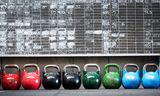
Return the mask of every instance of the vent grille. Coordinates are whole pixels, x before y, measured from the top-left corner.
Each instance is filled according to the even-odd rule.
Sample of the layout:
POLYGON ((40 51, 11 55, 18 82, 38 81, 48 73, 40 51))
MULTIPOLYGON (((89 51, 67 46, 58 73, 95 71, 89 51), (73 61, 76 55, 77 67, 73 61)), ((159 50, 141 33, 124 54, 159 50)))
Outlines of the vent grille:
POLYGON ((1 56, 10 55, 41 55, 46 54, 50 55, 77 54, 103 54, 101 55, 108 54, 159 54, 160 52, 160 0, 0 0, 0 52, 1 56))

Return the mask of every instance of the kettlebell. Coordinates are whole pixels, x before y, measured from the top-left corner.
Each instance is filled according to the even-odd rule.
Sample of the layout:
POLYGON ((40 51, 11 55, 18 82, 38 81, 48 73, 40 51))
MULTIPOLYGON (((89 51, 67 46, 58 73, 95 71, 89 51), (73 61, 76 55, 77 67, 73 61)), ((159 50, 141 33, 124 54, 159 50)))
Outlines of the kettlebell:
POLYGON ((46 65, 44 68, 43 75, 43 79, 42 83, 44 88, 47 89, 59 89, 61 84, 61 74, 59 66, 55 65, 46 65), (58 69, 57 70, 57 72, 47 72, 47 68, 52 68, 50 67, 58 69))
POLYGON ((160 87, 160 63, 158 67, 159 69, 159 89, 160 87))
POLYGON ((19 89, 21 85, 20 76, 20 70, 18 65, 5 65, 3 69, 2 80, 2 88, 5 90, 18 90, 19 89), (16 68, 17 70, 17 72, 15 73, 6 73, 6 71, 4 71, 8 68, 16 68))
POLYGON ((80 69, 78 65, 65 65, 63 69, 63 73, 62 78, 63 76, 62 82, 64 89, 79 89, 79 88, 81 84, 81 78, 80 69), (66 69, 69 68, 75 68, 79 71, 78 72, 74 72, 70 71, 72 72, 67 72, 66 69))
POLYGON ((160 63, 159 65, 159 89, 160 87, 160 63))
POLYGON ((22 85, 24 89, 30 90, 34 90, 39 89, 39 88, 41 84, 40 74, 40 70, 37 64, 26 64, 23 66, 22 73, 22 85), (28 67, 35 67, 36 69, 36 71, 34 72, 27 72, 25 69, 28 67))
POLYGON ((140 84, 140 73, 138 65, 134 64, 125 64, 124 68, 123 69, 122 84, 125 89, 135 89, 139 88, 140 84), (137 68, 136 72, 127 72, 127 67, 131 67, 132 66, 137 68))
POLYGON ((97 64, 87 64, 84 66, 83 77, 83 84, 84 88, 89 89, 98 89, 99 88, 101 84, 100 69, 99 65, 97 64), (93 72, 89 72, 87 71, 87 67, 96 67, 97 69, 97 70, 93 72))
POLYGON ((107 64, 104 66, 104 70, 103 83, 104 88, 109 89, 118 89, 121 85, 121 77, 120 79, 121 71, 121 67, 117 64, 110 63, 112 64, 107 64), (116 67, 118 70, 118 72, 109 72, 109 67, 116 67))
POLYGON ((159 86, 159 69, 157 65, 153 63, 147 63, 149 64, 145 64, 143 67, 143 71, 142 84, 144 88, 158 88, 159 86), (147 66, 155 66, 157 68, 155 72, 149 71, 151 72, 147 72, 146 69, 147 66))
POLYGON ((1 86, 2 74, 1 65, 0 67, 0 84, 1 86))

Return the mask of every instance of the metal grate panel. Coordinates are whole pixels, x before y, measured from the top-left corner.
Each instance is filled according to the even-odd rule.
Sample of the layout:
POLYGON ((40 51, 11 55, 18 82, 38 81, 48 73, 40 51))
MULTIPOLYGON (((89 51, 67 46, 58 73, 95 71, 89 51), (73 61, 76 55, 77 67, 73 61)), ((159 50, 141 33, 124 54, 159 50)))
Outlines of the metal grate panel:
POLYGON ((61 56, 80 55, 87 56, 88 54, 96 56, 123 55, 123 54, 130 55, 134 54, 137 55, 160 55, 160 0, 0 0, 0 56, 22 56, 20 55, 32 56, 54 55, 61 56))

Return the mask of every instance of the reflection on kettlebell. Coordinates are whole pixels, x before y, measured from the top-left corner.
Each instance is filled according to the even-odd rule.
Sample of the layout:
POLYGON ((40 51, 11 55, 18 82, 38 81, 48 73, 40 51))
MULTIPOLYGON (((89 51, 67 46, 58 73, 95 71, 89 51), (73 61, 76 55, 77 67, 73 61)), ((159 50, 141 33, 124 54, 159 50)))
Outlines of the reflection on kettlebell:
POLYGON ((140 84, 140 73, 138 65, 134 64, 126 64, 123 69, 122 83, 123 87, 127 89, 135 89, 139 88, 140 84), (137 68, 136 72, 127 72, 127 67, 132 67, 130 66, 135 67, 137 68))
POLYGON ((83 77, 83 84, 84 88, 89 89, 98 89, 99 88, 101 84, 101 82, 100 78, 101 80, 100 75, 100 69, 99 65, 95 64, 87 64, 84 66, 83 77), (87 67, 95 67, 98 69, 94 72, 89 72, 87 71, 87 67))
POLYGON ((40 72, 39 68, 37 64, 26 64, 23 66, 22 73, 22 85, 24 89, 33 90, 39 89, 40 85, 41 85, 40 72), (36 69, 36 71, 34 72, 28 72, 24 69, 28 67, 35 67, 36 69))
POLYGON ((20 78, 20 70, 18 65, 5 65, 3 69, 2 80, 2 85, 3 89, 8 90, 18 90, 19 89, 21 85, 20 78), (16 68, 17 70, 18 71, 14 74, 15 73, 8 73, 10 74, 6 73, 6 70, 5 72, 6 68, 16 68))
POLYGON ((147 63, 149 64, 145 64, 143 67, 143 71, 142 84, 144 88, 158 88, 159 86, 159 68, 156 64, 152 63, 147 63), (152 71, 148 72, 146 71, 146 67, 149 66, 155 66, 157 68, 155 72, 150 72, 152 71))
POLYGON ((79 89, 79 88, 81 84, 81 77, 80 70, 79 66, 75 65, 66 65, 65 67, 64 65, 63 74, 62 79, 63 77, 62 81, 63 87, 66 89, 79 89), (78 69, 78 72, 67 72, 66 69, 68 68, 74 68, 78 69))
POLYGON ((45 89, 59 89, 61 84, 61 72, 59 66, 55 65, 47 65, 44 67, 43 76, 43 81, 42 82, 45 89), (57 72, 47 72, 47 68, 51 68, 50 67, 58 69, 57 70, 57 72))
POLYGON ((117 64, 106 64, 104 67, 104 71, 103 82, 103 86, 107 89, 118 89, 121 85, 121 80, 120 76, 121 72, 121 67, 117 64), (118 72, 107 72, 109 71, 109 67, 116 67, 118 70, 118 72))

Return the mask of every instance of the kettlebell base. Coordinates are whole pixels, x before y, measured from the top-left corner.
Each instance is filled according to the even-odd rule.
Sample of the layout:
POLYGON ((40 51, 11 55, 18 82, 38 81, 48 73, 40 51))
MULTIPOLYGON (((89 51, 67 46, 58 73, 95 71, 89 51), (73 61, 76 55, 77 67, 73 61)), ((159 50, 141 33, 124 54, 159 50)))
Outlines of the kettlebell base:
POLYGON ((106 87, 104 86, 105 89, 119 89, 120 87, 121 86, 115 87, 106 87))
POLYGON ((84 86, 85 89, 99 89, 99 87, 86 87, 84 86))
MULTIPOLYGON (((126 87, 126 85, 122 83, 123 88, 126 89, 138 89, 140 85, 141 84, 139 84, 135 86, 131 86, 127 85, 126 87)), ((131 83, 130 82, 130 84, 131 84, 131 83)))
POLYGON ((153 87, 148 88, 144 87, 144 89, 159 89, 157 88, 151 88, 153 87))
MULTIPOLYGON (((101 84, 101 82, 96 83, 98 82, 93 83, 85 82, 87 83, 83 83, 83 87, 86 89, 99 89, 99 88, 101 84)), ((84 81, 83 80, 83 82, 84 82, 84 81)))
POLYGON ((80 87, 81 86, 76 86, 74 87, 70 85, 72 87, 64 86, 62 87, 65 89, 79 89, 80 87))
POLYGON ((60 87, 61 86, 55 87, 45 87, 44 85, 44 89, 49 89, 47 90, 52 89, 59 89, 60 87))
POLYGON ((24 88, 24 90, 39 90, 39 87, 38 89, 32 88, 24 88))
POLYGON ((158 86, 148 86, 150 87, 146 86, 148 87, 144 86, 142 87, 145 89, 158 89, 160 87, 158 86))
POLYGON ((125 89, 138 89, 140 87, 132 87, 134 88, 126 87, 122 87, 125 89))

